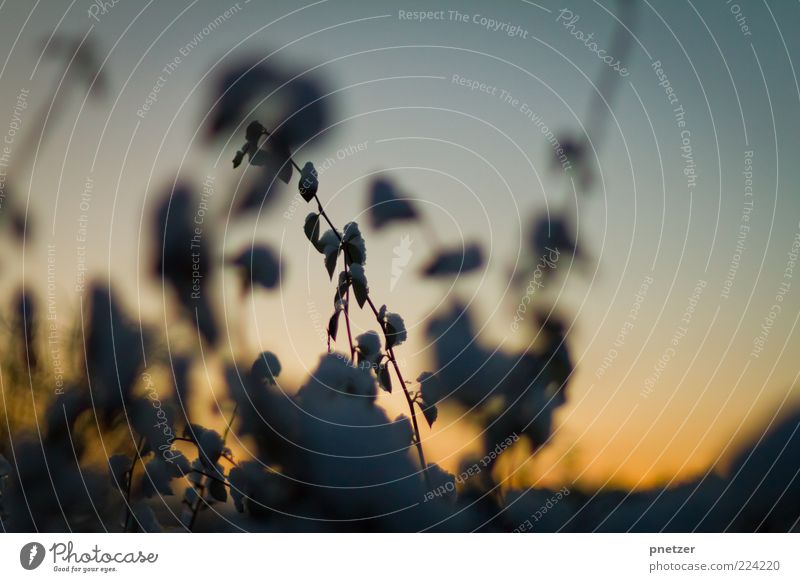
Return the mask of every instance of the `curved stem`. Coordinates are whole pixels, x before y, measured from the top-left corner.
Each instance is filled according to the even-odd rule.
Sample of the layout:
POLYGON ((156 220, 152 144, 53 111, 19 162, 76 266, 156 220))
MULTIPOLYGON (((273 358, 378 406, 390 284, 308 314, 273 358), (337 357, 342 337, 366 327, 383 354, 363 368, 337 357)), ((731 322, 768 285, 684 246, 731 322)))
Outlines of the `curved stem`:
POLYGON ((136 454, 132 460, 130 468, 127 473, 127 479, 125 496, 126 506, 126 512, 123 532, 127 532, 129 527, 130 521, 132 514, 130 502, 131 491, 132 489, 133 474, 137 463, 141 456, 144 444, 144 437, 140 437, 137 447, 136 454))
MULTIPOLYGON (((391 348, 387 349, 388 355, 400 383, 409 408, 414 434, 414 442, 418 455, 427 489, 431 488, 430 479, 422 445, 420 432, 413 401, 409 393, 393 351, 391 348)), ((319 213, 325 220, 342 244, 344 239, 327 214, 317 194, 314 193, 313 198, 317 204, 319 213)), ((367 301, 384 335, 384 341, 388 340, 385 327, 379 316, 379 312, 371 298, 367 295, 367 301)), ((301 173, 300 167, 295 162, 292 156, 289 156, 289 160, 294 168, 301 173)), ((345 315, 348 328, 348 336, 350 337, 349 315, 346 310, 345 315)), ((350 338, 351 354, 355 354, 351 338, 350 338)), ((271 133, 264 128, 264 134, 271 135, 271 133)), ((345 256, 345 263, 349 257, 345 256)))
MULTIPOLYGON (((392 348, 388 348, 387 352, 390 363, 391 362, 397 376, 409 408, 414 434, 414 443, 416 447, 421 466, 423 470, 423 476, 428 490, 432 489, 428 472, 428 467, 425 458, 421 440, 421 436, 414 406, 414 402, 409 393, 392 348)), ((380 320, 379 312, 371 298, 367 296, 367 301, 383 333, 385 342, 388 342, 386 330, 383 321, 380 320)))
MULTIPOLYGON (((351 329, 349 310, 350 288, 348 284, 345 299, 345 303, 344 312, 349 345, 351 357, 351 362, 355 363, 355 349, 351 329)), ((348 274, 347 258, 343 256, 344 269, 346 274, 348 274)))
POLYGON ((231 417, 229 421, 226 425, 226 427, 222 436, 223 444, 224 445, 228 435, 231 431, 232 425, 236 418, 239 404, 237 402, 234 407, 231 417))
POLYGON ((217 482, 221 483, 226 486, 230 487, 229 483, 223 479, 221 479, 198 469, 192 469, 191 471, 199 474, 207 478, 217 482))

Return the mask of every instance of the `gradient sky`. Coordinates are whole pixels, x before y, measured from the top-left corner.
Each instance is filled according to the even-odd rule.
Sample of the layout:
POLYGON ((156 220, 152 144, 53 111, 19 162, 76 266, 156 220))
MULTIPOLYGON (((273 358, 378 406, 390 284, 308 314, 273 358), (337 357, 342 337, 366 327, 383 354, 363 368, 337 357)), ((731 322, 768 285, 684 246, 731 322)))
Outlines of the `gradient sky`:
MULTIPOLYGON (((423 333, 426 321, 453 297, 469 301, 484 343, 521 348, 527 339, 509 329, 521 292, 509 284, 509 271, 529 253, 522 235, 535 213, 567 208, 577 221, 582 248, 594 260, 584 269, 559 268, 565 276, 550 297, 574 323, 568 341, 578 365, 568 404, 558 413, 556 439, 547 453, 529 463, 526 476, 552 483, 567 479, 638 486, 692 476, 725 459, 735 445, 758 437, 770 421, 799 402, 796 386, 800 282, 783 278, 800 220, 798 147, 800 91, 792 62, 800 53, 794 29, 800 7, 791 2, 741 2, 748 29, 743 32, 727 2, 640 2, 635 24, 620 14, 637 38, 623 62, 631 74, 618 82, 603 137, 590 134, 601 175, 576 205, 569 183, 552 167, 550 146, 520 108, 525 103, 557 134, 580 135, 603 63, 556 19, 561 8, 581 17, 576 25, 609 50, 618 4, 612 1, 457 3, 323 1, 306 5, 299 2, 120 2, 92 20, 89 1, 6 1, 0 9, 2 119, 11 120, 20 89, 29 89, 20 135, 42 118, 64 68, 40 49, 54 30, 96 43, 111 90, 104 99, 87 98, 86 85, 61 84, 62 114, 46 126, 46 141, 13 184, 27 202, 38 232, 20 260, 9 252, 2 264, 5 285, 16 285, 23 276, 33 288, 45 290, 48 244, 55 245, 58 325, 65 331, 81 309, 75 288, 81 195, 88 176, 93 185, 87 225, 89 274, 111 278, 132 313, 163 328, 161 287, 148 277, 151 236, 148 226, 154 203, 177 175, 199 187, 207 175, 215 178, 212 212, 223 218, 242 173, 229 164, 242 138, 209 144, 200 138, 214 77, 242 55, 265 55, 286 71, 311 71, 329 90, 335 128, 296 156, 300 162, 334 160, 322 173, 320 193, 335 223, 362 222, 369 179, 384 170, 425 210, 427 228, 396 226, 379 233, 364 228, 369 254, 367 269, 372 295, 406 317, 411 339, 397 354, 412 379, 431 366, 423 333), (415 273, 430 256, 432 230, 440 241, 481 240, 490 259, 485 273, 466 275, 452 285, 421 280, 415 273), (651 64, 659 60, 684 109, 697 173, 696 187, 690 193, 681 156, 681 129, 651 64), (143 120, 136 114, 163 69, 209 23, 233 5, 233 14, 182 58, 143 120), (727 298, 721 293, 737 245, 745 199, 745 155, 752 150, 753 205, 740 263, 727 298), (670 343, 699 281, 706 282, 685 333, 647 398, 641 392, 670 343), (636 319, 608 370, 598 375, 647 277, 653 277, 636 319), (783 281, 791 283, 759 358, 749 355, 783 281), (411 238, 411 262, 391 289, 393 249, 405 235, 411 238), (481 27, 479 15, 520 27, 526 34, 513 37, 481 27), (398 11, 445 10, 445 21, 416 22, 401 19, 398 11), (471 90, 452 81, 454 74, 498 88, 497 94, 471 90), (449 19, 450 9, 469 15, 466 23, 449 19), (497 96, 503 90, 521 102, 515 106, 497 96)), ((263 216, 215 231, 217 257, 234 253, 253 236, 280 248, 286 270, 281 292, 242 302, 231 273, 216 283, 236 354, 275 351, 283 363, 287 389, 299 383, 326 347, 318 335, 327 322, 333 290, 319 258, 302 235, 302 220, 311 208, 291 206, 292 186, 263 216)), ((444 410, 427 443, 431 457, 452 469, 474 436, 453 410, 444 410)), ((380 397, 393 413, 403 412, 402 398, 380 397)), ((358 332, 372 325, 367 313, 353 317, 358 332)), ((12 166, 20 161, 21 137, 12 146, 12 166)))

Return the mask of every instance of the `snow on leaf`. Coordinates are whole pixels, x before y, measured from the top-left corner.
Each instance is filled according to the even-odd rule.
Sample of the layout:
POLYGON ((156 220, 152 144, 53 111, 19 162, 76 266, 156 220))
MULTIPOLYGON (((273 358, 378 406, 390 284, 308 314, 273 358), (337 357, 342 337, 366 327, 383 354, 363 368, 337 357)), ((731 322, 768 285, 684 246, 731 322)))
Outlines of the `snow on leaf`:
POLYGON ((428 263, 422 270, 422 274, 427 277, 440 277, 464 274, 480 268, 484 262, 483 252, 481 246, 476 243, 472 243, 461 248, 445 250, 441 252, 428 263))
POLYGON ((145 472, 141 478, 141 487, 143 494, 147 497, 151 497, 157 493, 167 496, 173 495, 170 483, 173 478, 173 470, 162 460, 157 456, 146 463, 144 468, 145 472))
POLYGON ((197 446, 199 458, 208 469, 215 470, 216 463, 220 457, 226 450, 221 436, 214 430, 208 429, 196 424, 192 424, 187 428, 187 432, 191 437, 197 446))
POLYGON ((180 451, 174 450, 167 450, 161 456, 171 469, 172 475, 175 478, 180 478, 190 473, 191 469, 190 463, 186 457, 180 451))
POLYGON ((281 365, 277 356, 273 353, 268 351, 264 351, 255 360, 251 368, 251 377, 266 384, 274 384, 281 371, 281 365))
POLYGON ((365 273, 364 268, 361 264, 355 263, 350 266, 350 273, 352 280, 352 284, 356 299, 360 308, 362 309, 368 298, 368 285, 365 273))
POLYGON ((357 264, 365 265, 366 259, 366 246, 357 223, 355 222, 349 222, 344 227, 342 239, 342 245, 345 251, 345 255, 348 265, 357 264))
POLYGON ((356 337, 357 350, 362 360, 371 363, 376 363, 379 359, 381 355, 381 344, 380 339, 377 333, 373 331, 369 331, 356 337))
POLYGON ((392 348, 401 344, 407 339, 407 333, 403 319, 399 314, 389 312, 385 317, 385 322, 387 349, 392 348))
POLYGON ((336 268, 336 264, 341 247, 340 242, 334 231, 329 230, 321 237, 318 249, 320 248, 325 257, 324 262, 330 278, 332 280, 333 274, 336 268))
POLYGON ((378 229, 393 221, 416 220, 419 216, 411 201, 401 197, 392 183, 384 179, 379 179, 373 182, 370 192, 368 205, 371 224, 374 229, 378 229))

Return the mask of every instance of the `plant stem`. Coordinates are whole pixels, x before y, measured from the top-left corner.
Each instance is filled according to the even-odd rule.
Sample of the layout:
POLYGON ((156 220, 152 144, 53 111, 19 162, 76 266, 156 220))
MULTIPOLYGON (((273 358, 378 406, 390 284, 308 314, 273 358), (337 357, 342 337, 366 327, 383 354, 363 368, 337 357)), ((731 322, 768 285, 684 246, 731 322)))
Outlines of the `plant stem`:
POLYGON ((189 531, 193 531, 197 517, 199 513, 200 504, 204 501, 203 496, 205 491, 205 487, 202 478, 195 490, 196 491, 197 499, 194 505, 189 507, 191 507, 192 515, 190 522, 188 526, 189 531))
MULTIPOLYGON (((414 440, 420 462, 423 469, 423 476, 428 490, 432 489, 428 472, 428 467, 424 455, 419 427, 413 401, 409 393, 392 348, 387 348, 387 354, 397 376, 409 408, 414 434, 414 440)), ((379 316, 379 312, 371 298, 367 296, 367 301, 380 326, 383 333, 385 341, 388 342, 385 327, 379 316)))
MULTIPOLYGON (((409 408, 414 432, 414 439, 426 486, 429 491, 431 487, 427 466, 424 455, 419 428, 413 401, 409 393, 393 351, 390 347, 387 352, 401 386, 409 408)), ((318 196, 314 193, 313 198, 317 203, 319 215, 323 217, 341 243, 345 241, 327 214, 318 196)), ((384 335, 384 340, 388 342, 385 327, 379 316, 379 312, 368 295, 367 300, 384 335)), ((346 306, 345 315, 352 359, 354 355, 349 319, 349 314, 346 306)), ((302 171, 291 155, 288 160, 298 172, 302 171)), ((345 248, 345 269, 347 269, 347 252, 345 248)), ((264 128, 264 134, 270 137, 271 133, 264 128)), ((329 352, 330 350, 330 335, 329 337, 329 352)))
POLYGON ((232 425, 236 418, 238 410, 238 401, 234 407, 230 420, 227 424, 222 436, 223 444, 224 445, 228 435, 231 429, 232 425))
POLYGON ((192 472, 198 473, 206 478, 219 482, 226 486, 230 487, 229 483, 223 479, 221 479, 198 469, 192 469, 192 472))
MULTIPOLYGON (((346 293, 344 312, 349 345, 351 356, 351 362, 355 363, 355 349, 352 336, 351 329, 349 310, 350 287, 348 285, 346 293)), ((346 275, 349 273, 347 263, 347 258, 343 257, 344 268, 346 275)))
MULTIPOLYGON (((399 381, 408 405, 411 417, 414 434, 414 442, 418 455, 427 489, 430 490, 431 486, 428 471, 421 440, 421 436, 413 402, 409 393, 392 348, 386 350, 399 381)), ((326 213, 322 204, 317 195, 315 193, 314 198, 317 203, 320 215, 324 218, 340 241, 343 242, 342 237, 326 213)), ((379 312, 374 303, 371 297, 367 296, 367 301, 383 333, 385 342, 388 342, 385 327, 379 316, 379 312)))
POLYGON ((132 486, 133 474, 136 464, 141 456, 144 444, 144 437, 140 437, 137 447, 136 454, 132 460, 130 468, 127 473, 127 479, 125 496, 126 506, 126 512, 123 532, 127 533, 132 515, 130 500, 132 486))
MULTIPOLYGON (((197 469, 191 470, 203 476, 197 486, 197 494, 198 498, 194 505, 190 507, 193 514, 188 527, 192 532, 199 512, 201 503, 205 503, 203 496, 205 489, 203 478, 215 480, 227 485, 225 481, 197 469)), ((230 432, 232 425, 236 418, 238 410, 238 402, 234 408, 230 419, 226 426, 222 436, 223 447, 224 447, 227 437, 230 432)), ((195 443, 189 439, 181 439, 195 443)), ((232 461, 226 457, 227 460, 232 461)))

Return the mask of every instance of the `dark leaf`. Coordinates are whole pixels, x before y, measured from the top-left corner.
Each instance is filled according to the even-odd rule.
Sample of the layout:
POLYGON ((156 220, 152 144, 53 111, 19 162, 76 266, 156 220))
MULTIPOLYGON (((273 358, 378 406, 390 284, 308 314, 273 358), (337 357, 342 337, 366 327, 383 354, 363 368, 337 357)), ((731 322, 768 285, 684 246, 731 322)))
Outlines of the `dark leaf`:
POLYGON ((141 478, 141 487, 143 494, 147 497, 151 497, 157 493, 166 496, 174 495, 170 484, 174 476, 172 469, 159 457, 155 457, 148 462, 145 466, 145 472, 141 478))
POLYGON ((336 309, 334 313, 331 317, 329 321, 328 328, 328 333, 331 338, 335 341, 337 336, 339 321, 339 317, 341 313, 341 309, 336 309))
MULTIPOLYGON (((118 454, 110 457, 108 461, 112 484, 122 490, 124 490, 127 484, 127 475, 131 465, 131 459, 128 455, 118 454)), ((0 478, 2 475, 2 471, 0 471, 0 478)))
POLYGON ((308 202, 312 200, 316 194, 318 189, 318 178, 316 170, 311 162, 307 162, 302 169, 298 186, 299 191, 304 200, 308 202))
POLYGON ((436 405, 429 405, 423 401, 418 403, 429 425, 431 427, 438 417, 438 410, 436 405))
POLYGON ((392 384, 391 375, 389 370, 388 365, 380 365, 378 371, 378 378, 381 388, 390 393, 392 392, 392 384))
POLYGON ((251 368, 251 377, 255 380, 268 384, 274 384, 281 371, 281 365, 279 360, 275 354, 268 351, 263 351, 254 362, 251 368))
POLYGON ((337 245, 335 246, 327 245, 324 251, 325 258, 324 260, 326 269, 331 279, 336 268, 336 265, 338 258, 339 251, 341 247, 337 245))
POLYGON ((239 513, 243 513, 245 509, 243 502, 245 498, 244 492, 247 484, 247 479, 246 474, 240 467, 235 467, 230 470, 228 479, 230 486, 230 493, 236 509, 239 513))
POLYGON ((280 261, 271 248, 260 245, 241 252, 234 260, 233 264, 241 268, 243 272, 243 280, 246 288, 249 288, 252 284, 256 284, 266 289, 272 289, 276 287, 279 281, 280 273, 280 261))
POLYGON ((192 424, 187 427, 186 433, 195 443, 198 450, 198 455, 199 459, 206 468, 215 471, 217 462, 222 454, 227 451, 224 446, 222 438, 215 430, 208 429, 196 424, 192 424))
POLYGON ((439 277, 463 274, 478 269, 483 265, 484 261, 482 248, 477 243, 473 243, 461 248, 442 251, 423 268, 422 272, 425 277, 439 277))
POLYGON ((423 372, 417 379, 420 385, 420 391, 424 401, 430 403, 438 403, 445 394, 443 388, 437 377, 433 374, 429 372, 423 372))
POLYGON ((410 201, 399 196, 393 184, 385 179, 379 179, 372 183, 368 205, 372 228, 378 229, 393 221, 416 220, 419 216, 413 205, 410 201))
POLYGON ((216 344, 218 333, 216 322, 208 298, 208 283, 211 272, 210 247, 209 243, 210 233, 205 230, 198 241, 195 220, 198 207, 189 189, 184 185, 179 185, 166 195, 155 213, 156 249, 154 264, 154 274, 171 286, 188 319, 194 324, 198 325, 199 330, 210 344, 216 344))
POLYGON ((223 482, 216 479, 209 479, 208 486, 208 490, 211 497, 217 501, 222 502, 226 502, 228 497, 227 492, 226 486, 223 482))
POLYGON ((350 266, 350 272, 354 294, 360 308, 362 309, 368 298, 368 285, 363 266, 360 264, 355 263, 350 266))
POLYGON ((306 218, 304 224, 304 232, 309 241, 319 250, 320 240, 320 215, 317 213, 310 213, 306 218))
POLYGON ((343 271, 339 274, 339 279, 334 297, 334 308, 341 308, 342 304, 346 301, 347 293, 351 283, 351 278, 343 271))
POLYGON ((562 252, 580 259, 581 255, 579 250, 576 237, 566 219, 559 217, 549 219, 546 215, 539 217, 534 223, 530 235, 531 248, 537 261, 542 257, 547 257, 551 260, 562 252))

